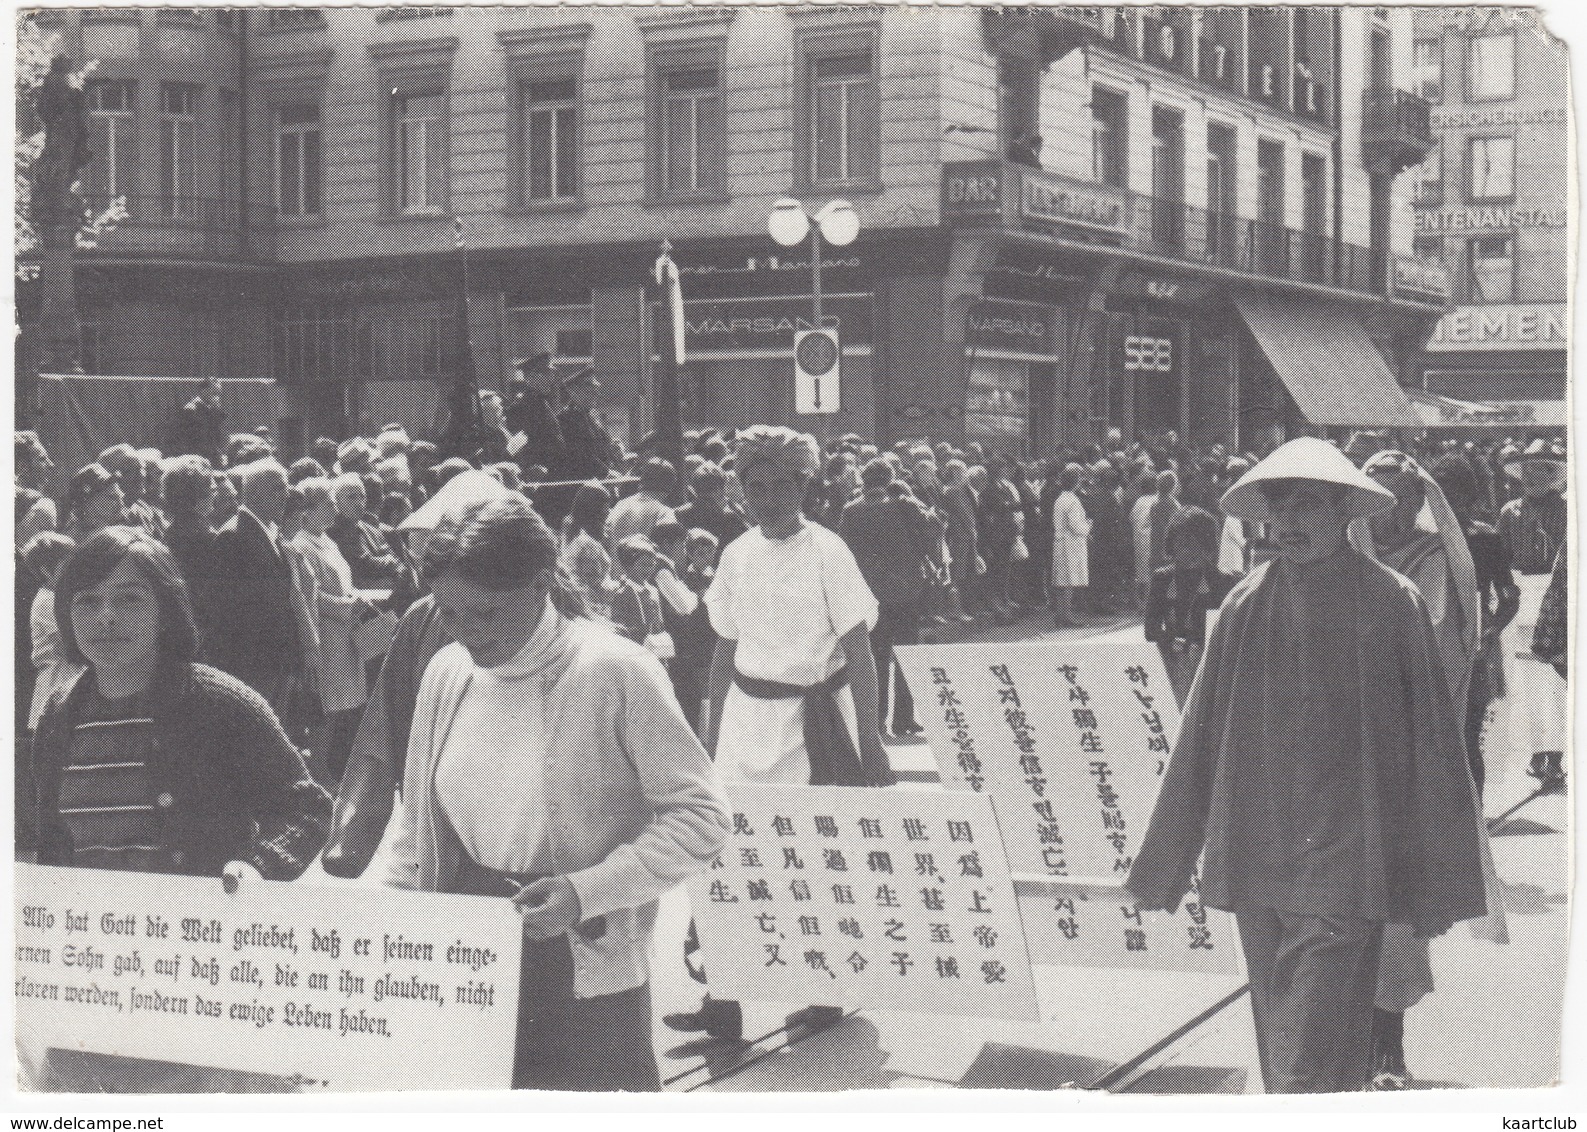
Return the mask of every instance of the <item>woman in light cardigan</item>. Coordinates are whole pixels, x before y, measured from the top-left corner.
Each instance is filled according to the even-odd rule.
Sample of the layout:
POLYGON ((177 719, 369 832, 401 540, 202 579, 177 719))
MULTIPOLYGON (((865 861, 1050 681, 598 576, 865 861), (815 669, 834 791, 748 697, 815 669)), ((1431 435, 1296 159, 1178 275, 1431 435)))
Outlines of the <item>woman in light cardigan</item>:
POLYGON ((423 571, 446 629, 459 642, 439 651, 424 675, 413 723, 405 774, 403 819, 388 882, 397 887, 512 899, 524 919, 522 975, 513 1087, 572 1090, 659 1090, 660 1084, 651 1038, 648 958, 658 896, 712 863, 726 840, 728 812, 710 761, 683 716, 660 664, 646 650, 585 619, 570 581, 556 570, 557 541, 528 502, 515 496, 472 504, 439 526, 426 547, 423 571))

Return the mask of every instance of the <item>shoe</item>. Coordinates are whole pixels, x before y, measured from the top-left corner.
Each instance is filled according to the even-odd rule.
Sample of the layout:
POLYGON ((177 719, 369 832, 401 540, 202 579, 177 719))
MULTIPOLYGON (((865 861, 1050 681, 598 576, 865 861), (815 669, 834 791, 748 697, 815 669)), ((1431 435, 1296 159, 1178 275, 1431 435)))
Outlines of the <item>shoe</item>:
POLYGON ((810 1006, 787 1017, 787 1025, 791 1028, 801 1025, 812 1032, 818 1032, 832 1027, 844 1020, 843 1008, 830 1006, 810 1006))
POLYGON ((1404 1091, 1408 1087, 1411 1077, 1405 1063, 1402 1042, 1399 1038, 1382 1038, 1375 1034, 1372 1044, 1373 1070, 1368 1091, 1404 1091))
POLYGON ((707 996, 697 1011, 666 1014, 662 1019, 664 1025, 673 1030, 685 1033, 703 1032, 714 1038, 739 1041, 742 1037, 742 1013, 738 1001, 714 1000, 707 996))

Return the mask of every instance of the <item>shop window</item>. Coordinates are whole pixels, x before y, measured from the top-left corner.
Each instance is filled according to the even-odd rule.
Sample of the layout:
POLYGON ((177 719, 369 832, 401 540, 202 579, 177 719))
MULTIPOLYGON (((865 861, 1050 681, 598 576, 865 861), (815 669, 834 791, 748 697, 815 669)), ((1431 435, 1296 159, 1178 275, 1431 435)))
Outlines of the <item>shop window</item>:
POLYGON ((321 206, 321 147, 320 106, 314 102, 277 107, 277 211, 281 217, 303 217, 319 215, 321 206))
POLYGON ((577 199, 579 195, 579 84, 576 75, 540 76, 522 81, 523 115, 523 184, 526 203, 577 199))
POLYGON ((1476 304, 1509 303, 1515 300, 1515 283, 1514 238, 1508 235, 1470 238, 1467 242, 1468 266, 1466 289, 1469 301, 1476 304))
POLYGON ((392 151, 393 163, 392 175, 396 211, 403 214, 432 214, 444 211, 448 144, 445 90, 430 89, 411 92, 401 91, 391 96, 392 151))
POLYGON ((135 84, 126 80, 92 80, 87 84, 86 96, 90 117, 90 162, 85 180, 92 207, 101 208, 111 199, 131 193, 134 186, 133 160, 135 153, 133 108, 135 104, 135 84))
POLYGON ((1509 200, 1514 196, 1514 137, 1475 137, 1468 140, 1468 198, 1471 202, 1509 200))
POLYGON ((272 375, 276 380, 286 382, 326 382, 343 380, 353 371, 353 322, 345 312, 311 303, 288 304, 277 310, 272 327, 272 375))
POLYGON ((1413 91, 1417 96, 1433 103, 1442 101, 1443 71, 1443 53, 1442 40, 1438 38, 1417 38, 1413 44, 1413 68, 1412 73, 1413 91))
POLYGON ((880 110, 874 51, 844 51, 841 41, 826 50, 807 48, 805 60, 805 116, 808 144, 807 166, 810 183, 836 182, 874 184, 879 180, 880 110))
POLYGON ((1467 92, 1469 101, 1509 100, 1515 96, 1515 39, 1513 31, 1498 35, 1473 37, 1467 41, 1467 92))
POLYGON ((1094 86, 1091 97, 1093 178, 1102 183, 1122 188, 1127 187, 1127 96, 1121 93, 1094 86))
POLYGON ((187 83, 162 83, 161 91, 161 215, 169 219, 196 219, 199 208, 196 187, 196 114, 199 86, 187 83))
POLYGON ((655 99, 653 107, 653 186, 660 197, 672 199, 715 195, 727 192, 726 144, 720 51, 714 48, 677 56, 661 56, 653 63, 655 99))

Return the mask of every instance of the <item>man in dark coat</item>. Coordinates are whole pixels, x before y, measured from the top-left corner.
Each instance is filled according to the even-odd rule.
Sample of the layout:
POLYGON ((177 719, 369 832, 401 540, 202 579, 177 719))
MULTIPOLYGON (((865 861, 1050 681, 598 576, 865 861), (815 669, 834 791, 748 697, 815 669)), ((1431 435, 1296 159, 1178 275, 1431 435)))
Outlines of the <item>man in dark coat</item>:
MULTIPOLYGON (((864 496, 844 507, 838 527, 880 609, 870 636, 877 667, 879 714, 885 728, 893 678, 893 646, 916 644, 927 590, 927 570, 935 565, 943 531, 935 515, 894 478, 892 466, 884 459, 868 462, 861 474, 864 496)), ((921 729, 914 716, 912 697, 906 683, 899 679, 891 732, 900 735, 918 734, 921 729)))
POLYGON ((246 465, 239 473, 242 481, 240 510, 219 530, 213 548, 215 599, 203 619, 211 629, 205 640, 208 661, 252 686, 280 714, 291 701, 302 673, 304 653, 298 635, 298 613, 295 568, 278 529, 287 503, 287 471, 271 459, 246 465))
POLYGON ((518 375, 509 381, 504 416, 505 428, 513 444, 519 443, 518 434, 522 434, 522 443, 512 458, 525 473, 537 466, 548 469, 555 467, 561 457, 563 442, 561 430, 553 405, 551 392, 555 378, 549 353, 540 353, 517 362, 518 375))
POLYGON ((621 455, 620 447, 595 418, 593 409, 598 399, 600 384, 589 366, 566 379, 563 387, 568 404, 557 417, 563 440, 563 448, 559 464, 551 469, 554 479, 574 480, 601 479, 608 477, 621 455))
POLYGON ((180 409, 169 446, 169 455, 199 455, 210 461, 212 465, 219 467, 226 437, 225 426, 226 414, 220 404, 220 384, 215 378, 206 378, 199 385, 198 393, 180 409))
POLYGON ((1133 857, 1127 885, 1141 909, 1175 909, 1191 890, 1198 857, 1203 857, 1200 901, 1234 913, 1246 956, 1263 1083, 1268 1093, 1364 1091, 1371 1081, 1373 1008, 1385 925, 1404 925, 1428 939, 1486 911, 1475 795, 1454 705, 1425 602, 1410 581, 1352 548, 1345 539, 1347 523, 1393 506, 1395 498, 1325 441, 1303 437, 1278 448, 1222 497, 1224 514, 1274 526, 1280 557, 1255 569, 1229 593, 1210 636, 1148 828, 1133 857))

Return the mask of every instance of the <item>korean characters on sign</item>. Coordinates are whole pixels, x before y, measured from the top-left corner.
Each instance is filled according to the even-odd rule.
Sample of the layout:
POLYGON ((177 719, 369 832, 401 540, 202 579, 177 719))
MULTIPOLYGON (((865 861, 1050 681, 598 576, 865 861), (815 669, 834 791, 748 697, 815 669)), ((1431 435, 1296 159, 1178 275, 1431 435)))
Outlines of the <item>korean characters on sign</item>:
POLYGON ((1193 898, 1175 914, 1138 912, 1123 887, 1152 810, 1180 720, 1157 649, 1144 641, 1054 644, 1002 644, 904 647, 897 651, 946 788, 991 796, 1020 894, 1034 962, 1076 966, 1147 966, 1234 973, 1237 964, 1226 917, 1205 909, 1193 898))
POLYGON ((1038 1018, 1030 965, 1009 871, 990 801, 968 793, 742 785, 733 790, 733 834, 716 867, 689 882, 689 893, 714 993, 725 997, 1029 1020, 1038 1018))

